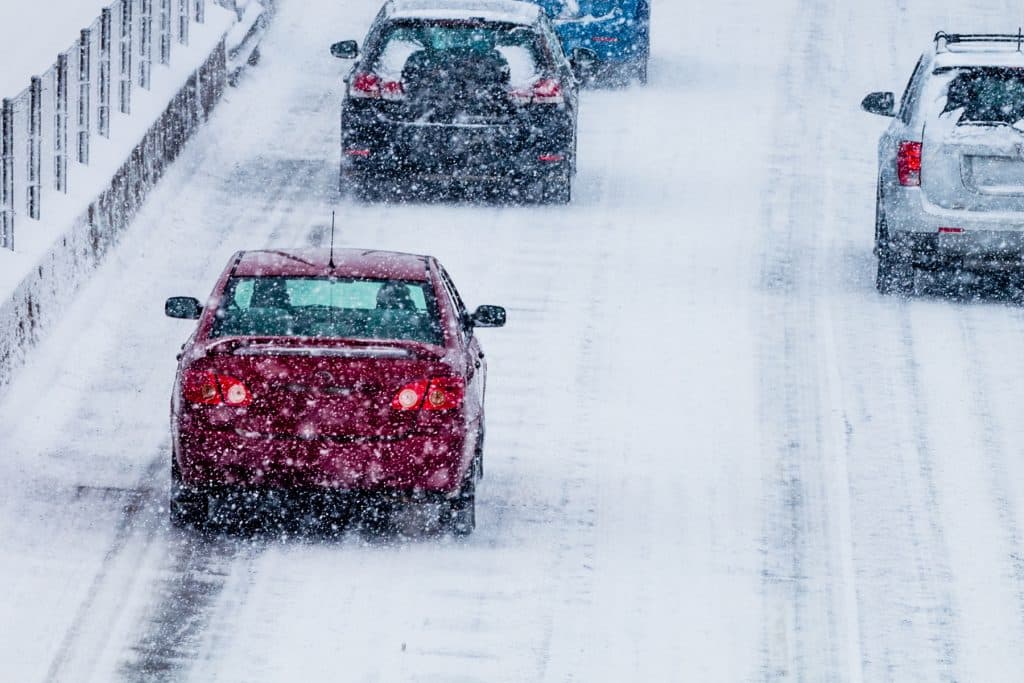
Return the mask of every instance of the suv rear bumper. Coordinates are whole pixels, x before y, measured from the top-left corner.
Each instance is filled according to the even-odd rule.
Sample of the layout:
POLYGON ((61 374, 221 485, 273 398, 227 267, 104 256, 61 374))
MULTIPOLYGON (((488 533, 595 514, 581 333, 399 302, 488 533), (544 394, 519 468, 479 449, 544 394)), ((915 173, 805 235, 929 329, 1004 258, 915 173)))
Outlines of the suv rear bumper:
POLYGON ((1024 268, 1024 233, 1001 231, 973 231, 961 233, 935 233, 890 231, 885 246, 895 255, 922 268, 958 268, 966 270, 1006 270, 1024 268))
POLYGON ((993 233, 1024 233, 1024 212, 971 211, 967 210, 946 209, 928 201, 919 187, 886 187, 883 211, 890 230, 898 232, 928 233, 937 234, 941 228, 960 228, 966 233, 982 232, 993 233))
POLYGON ((887 189, 882 211, 885 218, 887 239, 882 246, 922 267, 951 265, 971 269, 993 269, 1016 268, 1024 266, 1024 213, 1006 213, 948 210, 927 202, 919 188, 896 187, 887 189))

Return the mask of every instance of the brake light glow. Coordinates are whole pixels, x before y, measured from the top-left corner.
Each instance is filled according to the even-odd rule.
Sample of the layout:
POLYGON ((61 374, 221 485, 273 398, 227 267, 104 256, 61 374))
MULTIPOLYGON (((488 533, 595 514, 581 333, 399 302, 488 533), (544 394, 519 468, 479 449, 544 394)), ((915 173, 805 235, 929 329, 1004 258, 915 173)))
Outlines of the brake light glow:
POLYGON ((208 372, 188 372, 183 379, 183 393, 186 400, 191 403, 202 405, 226 405, 234 407, 242 407, 250 405, 252 401, 252 394, 244 383, 234 377, 208 372))
POLYGON ((533 102, 537 103, 554 104, 560 104, 564 103, 564 96, 560 82, 558 80, 545 78, 540 80, 533 85, 533 102))
POLYGON ((375 73, 358 73, 353 79, 349 91, 349 97, 365 99, 384 99, 390 101, 398 101, 404 99, 404 89, 402 83, 397 81, 385 81, 375 73))
POLYGON ((460 378, 436 378, 431 381, 428 389, 424 408, 429 411, 451 410, 459 407, 462 403, 465 393, 465 382, 460 378))
POLYGON ((964 233, 964 229, 955 227, 941 227, 938 229, 938 233, 943 234, 960 234, 964 233))
POLYGON ((903 141, 899 143, 897 159, 897 167, 899 183, 903 186, 920 186, 921 182, 922 156, 922 143, 911 141, 903 141))
POLYGON ((401 411, 423 410, 434 411, 448 410, 457 408, 461 405, 465 395, 465 382, 460 378, 434 378, 430 380, 420 380, 406 384, 395 395, 391 404, 393 409, 401 411))
POLYGON ((544 162, 559 162, 563 161, 565 157, 559 154, 542 154, 538 156, 538 160, 544 162))
POLYGON ((399 101, 404 99, 404 89, 402 83, 397 81, 385 81, 381 87, 381 97, 386 100, 393 101, 399 101))
POLYGON ((428 388, 428 380, 419 380, 410 383, 401 388, 394 397, 392 403, 392 408, 396 410, 406 411, 418 409, 422 403, 428 388))
POLYGON ((361 157, 369 157, 371 153, 369 149, 351 149, 346 151, 346 155, 350 156, 361 157))
POLYGON ((351 97, 358 98, 380 98, 380 79, 376 74, 368 73, 360 73, 354 76, 349 93, 351 97))

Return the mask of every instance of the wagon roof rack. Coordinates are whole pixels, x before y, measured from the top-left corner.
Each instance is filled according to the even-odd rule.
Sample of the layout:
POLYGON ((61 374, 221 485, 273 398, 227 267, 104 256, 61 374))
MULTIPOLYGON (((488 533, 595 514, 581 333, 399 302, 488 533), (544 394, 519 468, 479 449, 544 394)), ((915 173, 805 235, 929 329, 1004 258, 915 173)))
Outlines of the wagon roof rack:
POLYGON ((984 44, 1000 44, 1012 44, 1017 52, 1024 52, 1024 29, 1019 28, 1017 34, 965 34, 947 33, 943 31, 937 32, 934 38, 937 53, 956 51, 958 45, 968 49, 972 47, 982 48, 984 44))

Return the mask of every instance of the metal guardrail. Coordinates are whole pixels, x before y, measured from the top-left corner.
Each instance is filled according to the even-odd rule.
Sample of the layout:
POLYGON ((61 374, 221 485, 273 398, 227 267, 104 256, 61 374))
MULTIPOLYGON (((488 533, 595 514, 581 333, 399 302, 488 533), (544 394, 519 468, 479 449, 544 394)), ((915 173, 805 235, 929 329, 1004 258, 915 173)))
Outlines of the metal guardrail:
POLYGON ((69 165, 89 165, 91 142, 96 135, 108 139, 119 115, 130 116, 133 86, 150 89, 153 77, 154 42, 159 64, 170 65, 174 42, 188 46, 190 23, 205 21, 205 0, 116 0, 89 26, 69 48, 58 55, 54 64, 43 75, 31 77, 28 88, 10 98, 4 98, 0 107, 0 249, 15 249, 15 221, 21 216, 38 221, 43 215, 43 201, 50 192, 65 194, 69 191, 69 165), (117 103, 112 107, 111 97, 116 93, 117 103))

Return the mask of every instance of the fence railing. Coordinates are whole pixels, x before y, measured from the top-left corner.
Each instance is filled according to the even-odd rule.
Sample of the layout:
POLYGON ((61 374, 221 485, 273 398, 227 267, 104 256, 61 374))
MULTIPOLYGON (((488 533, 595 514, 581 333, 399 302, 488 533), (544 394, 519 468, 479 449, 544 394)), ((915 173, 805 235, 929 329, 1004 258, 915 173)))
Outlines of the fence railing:
POLYGON ((205 0, 116 0, 63 52, 43 75, 31 77, 27 89, 0 103, 0 248, 15 249, 15 225, 23 219, 40 220, 47 195, 69 193, 74 176, 68 171, 76 165, 89 166, 91 143, 96 137, 109 138, 119 119, 131 114, 134 85, 149 90, 153 77, 154 43, 158 64, 171 64, 174 43, 188 45, 190 23, 205 21, 205 0))

